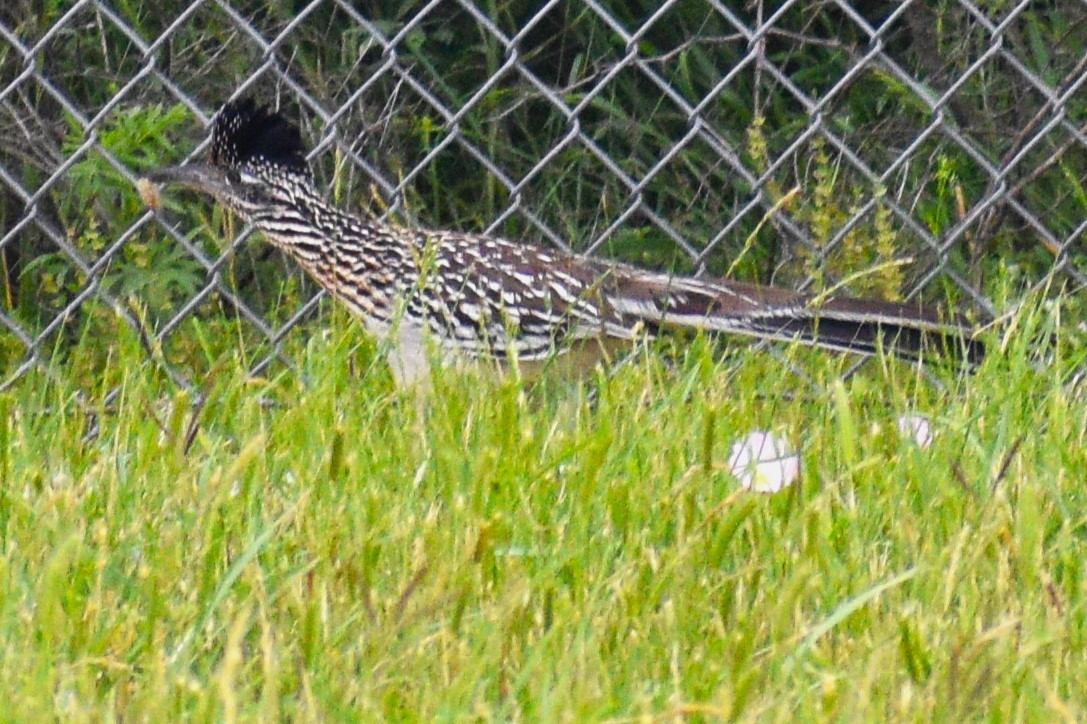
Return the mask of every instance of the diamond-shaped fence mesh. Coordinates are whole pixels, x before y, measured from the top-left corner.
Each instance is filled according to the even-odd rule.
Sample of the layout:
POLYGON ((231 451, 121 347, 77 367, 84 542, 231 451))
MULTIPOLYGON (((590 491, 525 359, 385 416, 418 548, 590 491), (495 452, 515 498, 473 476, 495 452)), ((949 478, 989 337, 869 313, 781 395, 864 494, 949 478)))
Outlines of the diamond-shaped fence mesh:
POLYGON ((327 0, 263 3, 220 0, 119 3, 12 1, 0 13, 0 386, 89 336, 101 337, 104 356, 117 336, 129 334, 181 384, 212 357, 216 339, 241 336, 252 346, 255 372, 290 360, 289 341, 321 305, 319 291, 280 255, 203 200, 173 198, 162 215, 145 210, 133 186, 142 170, 204 153, 204 128, 222 101, 251 94, 300 119, 319 181, 337 203, 363 214, 391 215, 402 223, 482 231, 655 267, 819 289, 841 284, 856 294, 948 301, 994 315, 996 299, 1037 289, 1078 291, 1087 281, 1087 3, 1080 0, 1041 2, 720 2, 712 0, 397 1, 379 4, 327 0))

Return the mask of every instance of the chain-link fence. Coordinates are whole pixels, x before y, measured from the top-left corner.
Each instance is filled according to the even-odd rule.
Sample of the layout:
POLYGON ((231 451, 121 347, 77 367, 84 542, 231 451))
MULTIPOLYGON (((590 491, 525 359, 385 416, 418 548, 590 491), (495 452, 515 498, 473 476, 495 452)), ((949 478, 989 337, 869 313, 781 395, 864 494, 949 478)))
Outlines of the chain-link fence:
POLYGON ((993 315, 996 300, 1043 286, 1079 290, 1087 280, 1087 4, 1080 0, 1041 2, 763 2, 553 0, 544 3, 457 0, 375 3, 318 0, 265 4, 238 0, 138 3, 13 1, 0 10, 0 384, 6 385, 89 334, 109 341, 127 329, 181 383, 209 358, 222 329, 240 330, 253 346, 257 373, 276 360, 290 364, 290 338, 321 305, 319 292, 268 245, 244 243, 249 235, 203 201, 182 198, 157 217, 142 207, 133 185, 142 170, 204 152, 203 125, 224 100, 248 93, 276 105, 301 122, 320 183, 341 206, 414 224, 481 230, 653 266, 812 288, 844 283, 854 293, 947 300, 993 315))

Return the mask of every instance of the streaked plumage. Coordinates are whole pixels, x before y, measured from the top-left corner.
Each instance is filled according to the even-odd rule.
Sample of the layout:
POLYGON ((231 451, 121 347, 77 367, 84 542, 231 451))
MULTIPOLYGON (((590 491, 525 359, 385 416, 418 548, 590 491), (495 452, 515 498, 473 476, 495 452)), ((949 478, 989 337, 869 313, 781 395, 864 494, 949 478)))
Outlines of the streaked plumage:
POLYGON ((577 348, 605 349, 610 340, 627 340, 677 327, 802 342, 839 350, 872 353, 882 346, 896 354, 913 359, 928 351, 949 352, 976 362, 983 354, 983 346, 971 338, 971 329, 961 318, 944 319, 934 308, 840 297, 818 298, 781 289, 727 281, 673 276, 484 235, 405 228, 353 216, 328 204, 316 190, 298 128, 279 115, 244 100, 227 104, 214 119, 211 163, 161 169, 147 175, 152 182, 181 185, 211 194, 260 229, 267 239, 294 257, 313 278, 365 322, 370 332, 391 340, 393 370, 407 383, 428 372, 424 339, 434 340, 444 362, 458 357, 506 360, 514 354, 520 362, 543 361, 577 348))

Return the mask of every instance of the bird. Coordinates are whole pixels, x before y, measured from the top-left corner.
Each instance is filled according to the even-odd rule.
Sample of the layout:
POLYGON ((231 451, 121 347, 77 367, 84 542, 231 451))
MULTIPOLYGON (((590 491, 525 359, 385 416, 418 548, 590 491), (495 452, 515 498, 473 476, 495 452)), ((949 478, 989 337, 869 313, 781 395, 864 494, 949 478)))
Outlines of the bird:
POLYGON ((559 359, 582 371, 632 348, 635 341, 685 329, 712 334, 734 334, 870 355, 883 351, 912 361, 946 356, 975 366, 984 357, 984 346, 966 317, 928 306, 826 294, 803 293, 773 286, 667 273, 486 234, 408 227, 349 213, 329 203, 318 190, 298 124, 248 96, 227 102, 212 120, 209 160, 156 168, 137 182, 143 199, 156 211, 165 187, 193 190, 210 196, 261 232, 267 241, 285 252, 334 298, 346 306, 383 345, 398 385, 410 385, 432 374, 434 366, 483 360, 530 375, 559 359))

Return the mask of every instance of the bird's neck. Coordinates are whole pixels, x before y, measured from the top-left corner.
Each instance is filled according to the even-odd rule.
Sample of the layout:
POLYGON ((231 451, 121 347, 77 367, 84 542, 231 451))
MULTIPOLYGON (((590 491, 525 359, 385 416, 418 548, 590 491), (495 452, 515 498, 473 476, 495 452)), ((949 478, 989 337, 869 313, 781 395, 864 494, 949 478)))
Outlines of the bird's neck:
POLYGON ((317 244, 309 243, 310 235, 300 235, 292 239, 289 235, 275 234, 274 229, 264 228, 271 241, 287 251, 318 284, 345 303, 355 313, 365 318, 387 319, 393 312, 397 296, 412 288, 418 278, 417 252, 413 247, 414 234, 409 230, 397 228, 377 220, 365 219, 344 212, 328 204, 314 194, 298 206, 301 219, 305 226, 316 231, 317 244))

